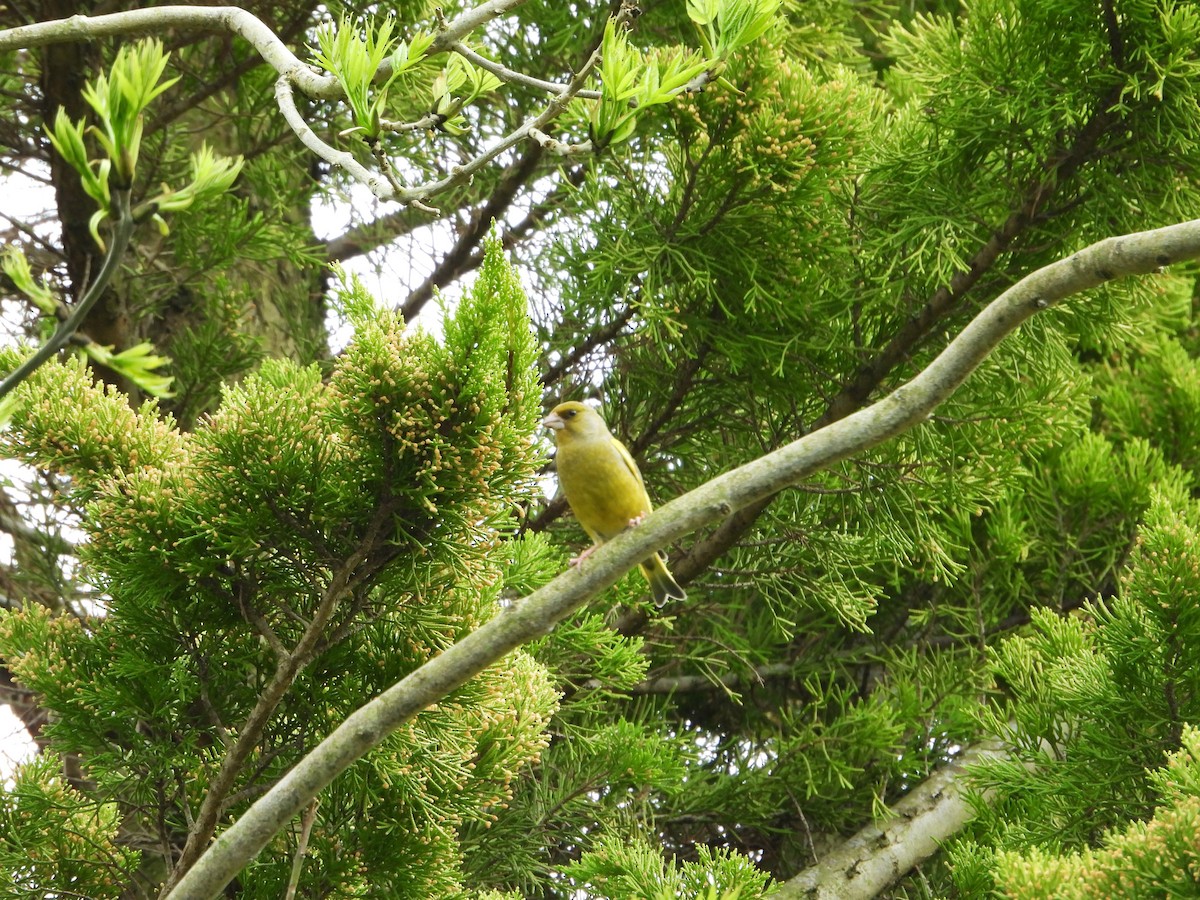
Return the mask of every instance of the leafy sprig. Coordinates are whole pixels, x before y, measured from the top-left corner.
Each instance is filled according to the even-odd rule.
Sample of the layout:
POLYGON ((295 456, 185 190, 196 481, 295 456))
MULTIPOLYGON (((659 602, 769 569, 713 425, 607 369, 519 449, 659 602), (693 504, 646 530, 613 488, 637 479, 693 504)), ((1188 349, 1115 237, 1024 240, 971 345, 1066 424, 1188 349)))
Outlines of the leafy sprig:
POLYGON ((388 104, 390 90, 400 76, 412 70, 425 60, 435 34, 419 31, 409 42, 395 38, 396 18, 390 15, 377 20, 366 19, 361 23, 344 16, 336 25, 329 23, 317 30, 317 46, 310 48, 315 62, 335 77, 342 88, 353 113, 355 126, 344 133, 361 132, 366 140, 372 141, 380 135, 382 118, 388 104), (376 84, 386 60, 391 71, 380 84, 376 84))

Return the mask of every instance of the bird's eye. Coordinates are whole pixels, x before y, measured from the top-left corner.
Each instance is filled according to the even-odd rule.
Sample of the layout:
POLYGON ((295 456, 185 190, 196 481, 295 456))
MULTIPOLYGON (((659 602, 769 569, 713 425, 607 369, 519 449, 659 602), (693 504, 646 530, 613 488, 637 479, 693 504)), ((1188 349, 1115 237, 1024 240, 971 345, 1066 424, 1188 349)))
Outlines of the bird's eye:
POLYGON ((577 410, 569 410, 564 413, 567 418, 572 418, 577 414, 577 410))

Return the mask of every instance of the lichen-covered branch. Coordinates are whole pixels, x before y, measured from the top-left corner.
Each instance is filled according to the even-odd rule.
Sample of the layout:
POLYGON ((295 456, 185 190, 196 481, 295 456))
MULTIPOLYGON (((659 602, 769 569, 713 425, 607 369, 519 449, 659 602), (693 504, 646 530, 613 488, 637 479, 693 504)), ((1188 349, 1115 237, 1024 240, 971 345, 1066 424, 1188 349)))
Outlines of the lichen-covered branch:
POLYGON ((868 825, 800 874, 786 882, 770 895, 773 900, 869 900, 897 881, 916 865, 936 853, 941 843, 960 830, 974 816, 974 811, 958 785, 966 767, 985 759, 1005 756, 1004 750, 995 744, 983 744, 967 749, 954 763, 935 772, 892 807, 893 815, 885 821, 868 825))
POLYGON ((341 89, 333 76, 320 75, 294 55, 270 28, 250 12, 234 6, 203 7, 189 6, 164 6, 92 16, 81 15, 0 30, 0 51, 119 35, 128 36, 160 34, 167 29, 173 29, 236 34, 250 43, 266 63, 310 96, 329 99, 340 97, 341 89))

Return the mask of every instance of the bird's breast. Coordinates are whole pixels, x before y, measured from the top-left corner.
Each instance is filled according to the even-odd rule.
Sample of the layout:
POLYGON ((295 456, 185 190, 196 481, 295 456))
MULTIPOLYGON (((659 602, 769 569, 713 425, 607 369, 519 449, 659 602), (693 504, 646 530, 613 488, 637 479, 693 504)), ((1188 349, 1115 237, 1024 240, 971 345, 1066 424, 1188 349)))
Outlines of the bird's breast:
POLYGON ((607 440, 604 445, 597 444, 566 448, 560 447, 557 460, 558 476, 563 493, 582 526, 600 540, 609 540, 625 529, 631 520, 649 512, 650 506, 644 487, 607 440))

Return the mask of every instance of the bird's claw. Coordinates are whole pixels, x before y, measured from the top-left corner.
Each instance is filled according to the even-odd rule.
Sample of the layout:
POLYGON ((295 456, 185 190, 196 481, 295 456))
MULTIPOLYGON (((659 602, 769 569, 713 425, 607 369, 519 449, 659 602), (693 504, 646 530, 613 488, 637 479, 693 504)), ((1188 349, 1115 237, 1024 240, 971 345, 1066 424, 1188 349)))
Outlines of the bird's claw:
POLYGON ((569 561, 569 566, 573 568, 579 567, 597 548, 598 545, 593 545, 576 557, 572 557, 569 561))

